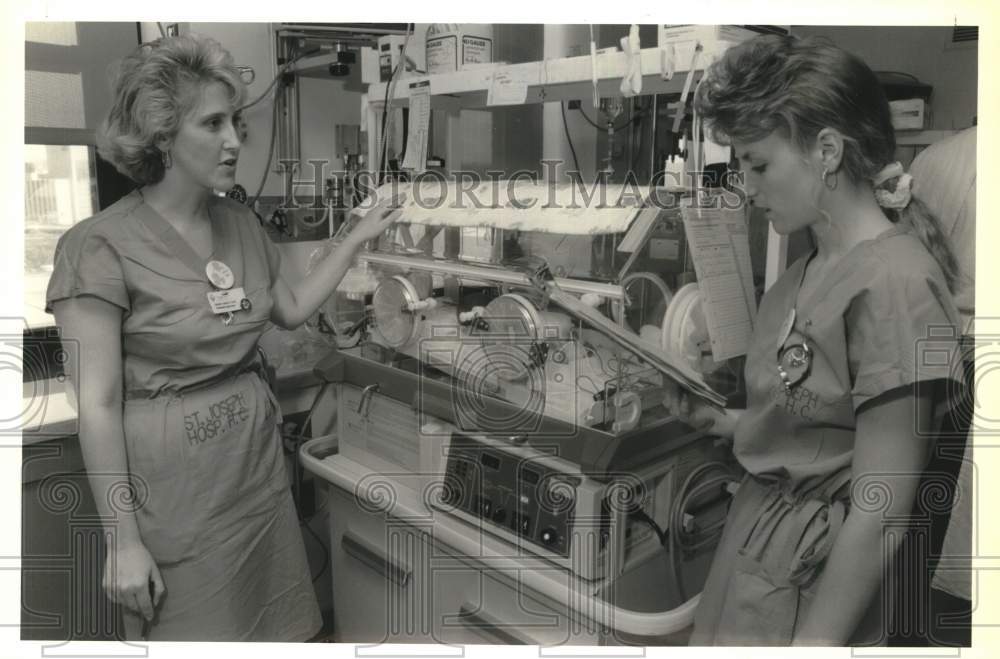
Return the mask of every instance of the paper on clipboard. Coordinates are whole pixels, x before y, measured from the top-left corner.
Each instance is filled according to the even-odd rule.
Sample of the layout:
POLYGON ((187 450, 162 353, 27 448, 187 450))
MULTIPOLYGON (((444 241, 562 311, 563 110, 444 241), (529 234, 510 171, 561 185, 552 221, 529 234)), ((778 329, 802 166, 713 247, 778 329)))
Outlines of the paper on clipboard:
POLYGON ((717 362, 747 353, 753 329, 756 311, 750 256, 747 221, 743 209, 705 208, 687 206, 681 209, 687 240, 695 267, 711 344, 713 359, 717 362))
POLYGON ((430 80, 425 80, 409 83, 409 105, 408 136, 402 168, 414 170, 420 172, 426 168, 428 136, 430 121, 430 80))
POLYGON ((509 73, 509 71, 496 71, 492 76, 487 98, 487 106, 506 105, 517 105, 524 104, 527 98, 527 91, 529 84, 537 84, 537 79, 529 80, 527 76, 509 73))

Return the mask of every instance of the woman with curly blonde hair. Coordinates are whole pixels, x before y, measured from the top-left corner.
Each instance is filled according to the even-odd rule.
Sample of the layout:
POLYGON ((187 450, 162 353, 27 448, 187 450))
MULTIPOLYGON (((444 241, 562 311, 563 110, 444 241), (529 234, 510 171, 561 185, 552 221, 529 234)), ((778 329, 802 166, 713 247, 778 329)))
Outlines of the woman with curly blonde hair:
POLYGON ((243 131, 239 112, 246 92, 231 57, 216 41, 183 35, 144 44, 120 64, 110 113, 99 135, 99 153, 141 187, 107 209, 71 228, 58 243, 46 301, 68 346, 78 346, 78 371, 69 373, 78 401, 80 443, 97 504, 109 532, 104 587, 125 610, 127 636, 153 640, 302 641, 313 636, 322 624, 285 471, 277 403, 263 379, 257 342, 270 321, 288 329, 302 324, 337 287, 361 242, 382 233, 395 218, 390 212, 371 212, 309 277, 292 285, 282 278, 279 253, 248 208, 217 194, 233 187, 243 131), (124 481, 131 490, 129 505, 111 505, 108 494, 124 481))

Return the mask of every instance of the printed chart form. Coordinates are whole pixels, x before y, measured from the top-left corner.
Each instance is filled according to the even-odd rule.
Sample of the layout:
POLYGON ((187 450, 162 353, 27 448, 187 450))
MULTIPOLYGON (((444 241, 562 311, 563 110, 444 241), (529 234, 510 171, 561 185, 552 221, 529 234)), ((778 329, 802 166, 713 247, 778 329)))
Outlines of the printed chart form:
POLYGON ((718 362, 746 353, 753 329, 756 311, 750 255, 747 218, 743 209, 707 208, 684 207, 682 213, 687 240, 694 263, 712 348, 713 359, 718 362))
POLYGON ((402 167, 419 173, 423 171, 426 166, 431 109, 430 94, 430 80, 425 79, 410 83, 410 96, 408 134, 406 150, 402 167))

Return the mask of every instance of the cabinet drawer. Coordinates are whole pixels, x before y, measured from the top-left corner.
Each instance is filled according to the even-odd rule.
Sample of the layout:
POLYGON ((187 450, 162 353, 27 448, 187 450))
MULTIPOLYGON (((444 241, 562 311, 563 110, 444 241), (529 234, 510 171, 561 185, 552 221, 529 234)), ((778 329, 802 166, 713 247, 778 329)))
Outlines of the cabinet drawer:
POLYGON ((599 643, 599 631, 570 617, 565 606, 531 590, 521 580, 521 572, 512 569, 499 572, 458 557, 447 546, 433 543, 431 532, 382 514, 368 511, 349 493, 339 488, 331 488, 331 559, 333 563, 334 614, 338 641, 371 643, 524 644, 554 645, 599 643))
POLYGON ((466 590, 456 608, 442 619, 445 627, 457 627, 477 635, 477 639, 469 642, 495 644, 536 644, 544 646, 572 644, 597 644, 599 636, 597 630, 589 630, 585 624, 577 624, 567 613, 565 608, 532 590, 521 581, 519 573, 484 570, 477 573, 482 576, 476 588, 466 590))
POLYGON ((425 535, 415 528, 362 508, 353 496, 336 487, 331 492, 330 533, 335 625, 337 638, 339 642, 388 643, 407 643, 431 641, 431 610, 424 603, 427 591, 422 582, 429 549, 425 535))

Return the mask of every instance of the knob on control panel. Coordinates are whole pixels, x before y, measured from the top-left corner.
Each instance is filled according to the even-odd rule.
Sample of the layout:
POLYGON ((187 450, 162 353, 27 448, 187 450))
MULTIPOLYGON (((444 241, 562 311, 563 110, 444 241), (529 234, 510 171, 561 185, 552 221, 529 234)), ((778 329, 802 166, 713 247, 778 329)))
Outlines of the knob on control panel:
POLYGON ((534 461, 528 461, 507 453, 500 444, 490 443, 468 436, 455 436, 449 448, 443 491, 441 497, 442 508, 479 525, 484 529, 499 531, 505 540, 534 545, 534 550, 566 557, 570 555, 571 529, 580 478, 534 461))
POLYGON ((554 545, 558 540, 558 534, 556 530, 551 527, 547 527, 541 532, 540 537, 542 543, 548 546, 554 545))

